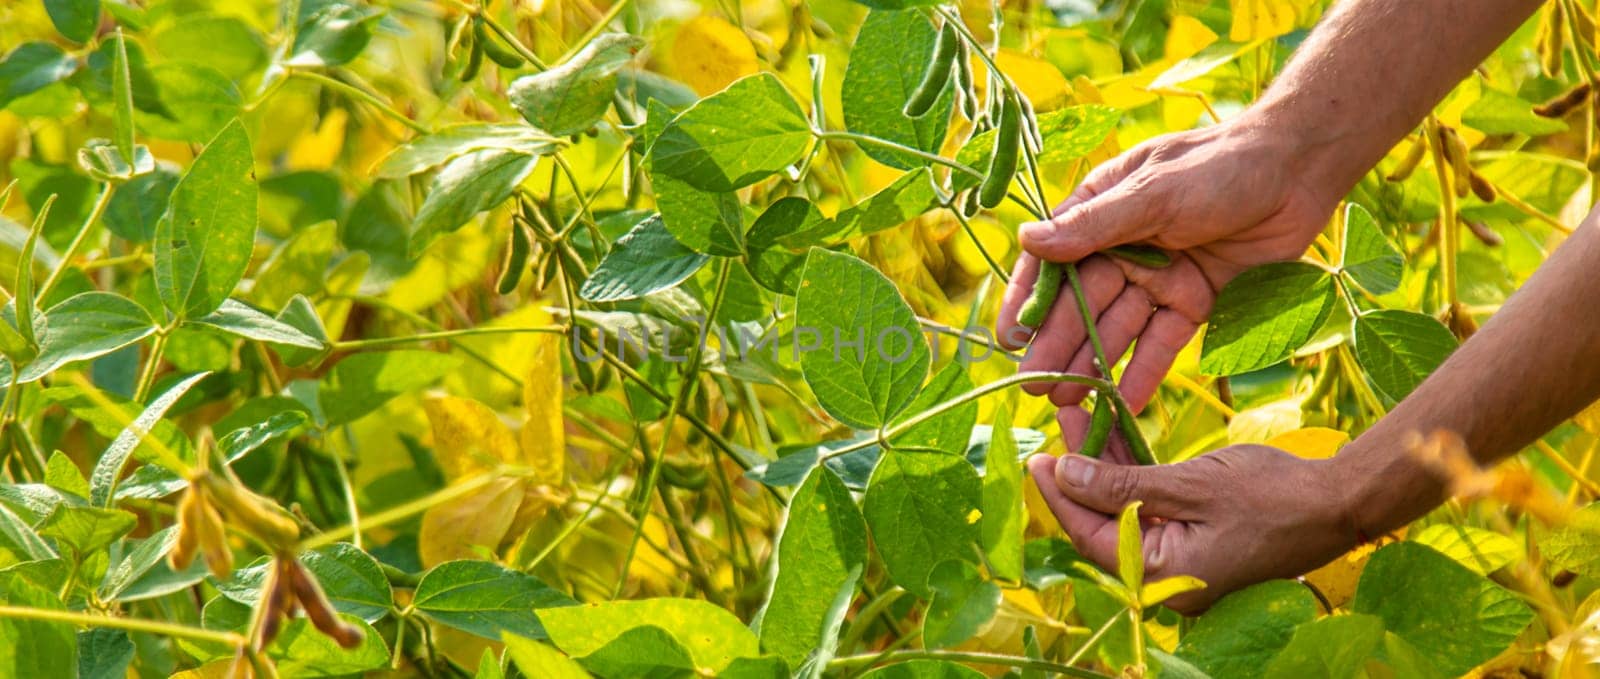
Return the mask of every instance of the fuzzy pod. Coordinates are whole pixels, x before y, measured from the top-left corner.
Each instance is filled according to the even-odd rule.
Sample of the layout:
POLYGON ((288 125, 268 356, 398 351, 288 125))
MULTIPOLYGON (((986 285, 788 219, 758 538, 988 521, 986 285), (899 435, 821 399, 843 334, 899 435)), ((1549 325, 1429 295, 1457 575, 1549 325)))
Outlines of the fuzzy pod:
POLYGON ((1032 291, 1018 312, 1017 320, 1020 325, 1036 329, 1041 326, 1059 295, 1063 273, 1063 263, 1042 261, 1032 291))
POLYGON ((532 240, 527 231, 517 220, 512 220, 506 251, 496 289, 498 294, 507 295, 515 290, 527 267, 532 247, 532 240))
POLYGON ((1118 428, 1127 443, 1131 457, 1140 465, 1155 465, 1156 461, 1148 444, 1138 426, 1136 419, 1128 409, 1120 408, 1115 408, 1118 428))
POLYGON ((513 69, 521 67, 524 63, 523 57, 515 51, 497 41, 495 36, 490 36, 484 21, 479 18, 474 19, 474 37, 477 44, 486 56, 497 64, 505 68, 513 69))
POLYGON ((177 519, 176 530, 177 537, 174 545, 167 555, 168 564, 174 572, 181 572, 190 566, 198 552, 199 542, 198 522, 202 519, 197 512, 200 501, 194 488, 190 487, 185 489, 176 510, 177 519))
POLYGON ((1113 406, 1108 395, 1104 391, 1097 393, 1089 429, 1080 448, 1079 453, 1087 457, 1098 458, 1102 455, 1108 442, 1111 429, 1115 419, 1113 406))
POLYGON ((199 547, 205 558, 207 566, 213 575, 220 580, 226 580, 233 570, 234 562, 233 554, 228 543, 223 518, 210 503, 200 503, 198 511, 202 518, 197 524, 198 541, 199 547))
POLYGON ((1155 247, 1131 244, 1109 247, 1104 253, 1147 268, 1165 268, 1171 265, 1173 261, 1170 255, 1165 251, 1155 247))
POLYGON ((1419 139, 1413 142, 1406 153, 1392 171, 1387 175, 1386 180, 1390 182, 1402 182, 1411 176, 1419 165, 1424 156, 1428 146, 1423 140, 1419 139))
POLYGON ((994 208, 1004 200, 1016 173, 1021 140, 1021 108, 1007 95, 1001 103, 1000 121, 995 137, 988 171, 978 190, 979 202, 984 208, 994 208))
POLYGON ((286 574, 295 597, 306 614, 316 628, 333 639, 343 648, 350 649, 360 645, 364 637, 362 631, 340 619, 315 578, 296 559, 286 558, 286 574))
POLYGON ((1580 106, 1589 98, 1592 88, 1589 82, 1582 82, 1565 92, 1540 104, 1534 106, 1532 110, 1536 115, 1549 118, 1561 118, 1580 106))
POLYGON ((921 117, 930 111, 949 81, 952 69, 959 51, 960 40, 952 23, 947 20, 936 40, 931 62, 925 71, 922 79, 914 89, 902 109, 902 113, 910 117, 921 117))
POLYGON ((238 521, 246 531, 274 548, 284 548, 292 546, 298 541, 300 534, 299 525, 274 503, 248 490, 210 474, 200 477, 207 490, 230 517, 238 521))
POLYGON ((1497 198, 1497 192, 1493 185, 1481 175, 1475 171, 1469 170, 1468 183, 1472 193, 1476 195, 1479 199, 1487 203, 1494 202, 1497 198))

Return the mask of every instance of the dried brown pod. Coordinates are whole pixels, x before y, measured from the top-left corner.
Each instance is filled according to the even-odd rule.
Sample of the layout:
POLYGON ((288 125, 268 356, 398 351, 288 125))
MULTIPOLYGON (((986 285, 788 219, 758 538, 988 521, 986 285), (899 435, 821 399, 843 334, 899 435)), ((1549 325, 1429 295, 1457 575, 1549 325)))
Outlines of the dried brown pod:
POLYGON ((1463 220, 1463 224, 1482 242, 1487 246, 1491 247, 1495 247, 1503 244, 1503 240, 1498 233, 1482 222, 1463 220))
POLYGON ((1426 143, 1420 139, 1413 141, 1406 154, 1385 179, 1390 182, 1400 182, 1410 177, 1418 166, 1426 151, 1426 143))
POLYGON ((1469 169, 1468 178, 1468 183, 1472 192, 1481 200, 1485 202, 1494 202, 1497 198, 1497 194, 1496 190, 1492 184, 1478 173, 1469 169))
POLYGON ((315 628, 334 639, 343 648, 354 648, 362 642, 364 633, 358 628, 348 624, 339 618, 314 577, 296 559, 286 559, 285 574, 296 598, 315 628))
POLYGON ((1537 115, 1550 118, 1561 118, 1579 106, 1590 96, 1591 86, 1586 80, 1557 96, 1533 107, 1532 111, 1537 115))
POLYGON ((298 541, 300 532, 298 523, 275 503, 233 483, 229 480, 203 472, 196 478, 216 500, 217 504, 247 532, 271 546, 279 549, 291 547, 298 541))

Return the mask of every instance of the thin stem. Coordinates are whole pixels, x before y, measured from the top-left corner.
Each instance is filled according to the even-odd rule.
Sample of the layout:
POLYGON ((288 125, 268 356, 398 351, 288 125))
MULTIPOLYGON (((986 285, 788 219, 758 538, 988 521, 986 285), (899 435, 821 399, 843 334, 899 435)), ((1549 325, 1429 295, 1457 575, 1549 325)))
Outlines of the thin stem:
POLYGON ((513 328, 493 327, 482 327, 423 333, 412 335, 335 342, 333 346, 335 351, 354 351, 381 348, 397 345, 472 336, 498 334, 545 333, 564 334, 568 327, 561 325, 513 328))
MULTIPOLYGON (((520 40, 491 16, 475 6, 468 6, 470 11, 474 12, 482 19, 487 27, 501 38, 515 51, 535 68, 541 71, 547 70, 548 66, 530 49, 523 45, 520 40)), ((587 39, 578 45, 587 44, 587 39)))
MULTIPOLYGON (((418 499, 368 516, 363 523, 362 530, 367 530, 393 523, 423 512, 433 507, 476 492, 495 480, 513 474, 511 469, 503 468, 482 473, 418 499)), ((353 525, 346 524, 301 540, 299 550, 313 549, 350 538, 355 534, 353 525)))
POLYGON ((1439 249, 1439 259, 1446 306, 1451 306, 1457 301, 1455 256, 1457 251, 1456 240, 1458 236, 1457 229, 1456 196, 1453 178, 1453 168, 1446 162, 1442 128, 1436 119, 1429 118, 1424 128, 1435 169, 1440 197, 1440 211, 1438 225, 1440 230, 1439 249))
POLYGON ((146 362, 141 371, 134 396, 134 402, 143 403, 149 395, 157 371, 164 354, 169 334, 163 331, 157 334, 146 362))
POLYGON ((953 169, 978 178, 983 178, 983 173, 957 161, 891 141, 872 136, 845 131, 823 130, 814 130, 813 134, 820 140, 845 140, 892 150, 953 169))
POLYGON ((106 616, 62 610, 0 605, 0 619, 22 619, 69 623, 82 626, 110 628, 218 643, 238 648, 246 644, 246 639, 237 633, 212 630, 152 620, 106 616))
POLYGON ((1081 679, 1110 679, 1108 675, 1049 661, 992 653, 920 649, 906 649, 883 654, 875 653, 834 659, 827 664, 829 669, 846 669, 865 665, 921 659, 993 665, 1050 672, 1081 679))
POLYGON ((878 595, 860 609, 849 629, 839 642, 837 649, 849 650, 858 642, 873 618, 884 612, 907 591, 898 586, 894 586, 878 595))
POLYGON ((633 0, 618 0, 583 34, 561 58, 558 64, 567 62, 579 51, 606 29, 613 20, 632 5, 633 0))
POLYGON ((314 81, 337 90, 362 101, 420 134, 429 134, 433 131, 427 126, 404 115, 375 95, 357 87, 314 71, 302 70, 291 70, 288 75, 314 81))
POLYGON ((34 299, 43 300, 59 281, 61 276, 87 239, 87 234, 92 230, 92 226, 98 221, 109 202, 113 191, 111 183, 107 182, 102 184, 100 193, 90 212, 75 236, 61 256, 60 263, 37 289, 34 299))
POLYGON ((990 268, 992 273, 1004 283, 1009 284, 1009 276, 989 252, 974 231, 968 219, 964 216, 959 208, 952 206, 949 209, 990 268))

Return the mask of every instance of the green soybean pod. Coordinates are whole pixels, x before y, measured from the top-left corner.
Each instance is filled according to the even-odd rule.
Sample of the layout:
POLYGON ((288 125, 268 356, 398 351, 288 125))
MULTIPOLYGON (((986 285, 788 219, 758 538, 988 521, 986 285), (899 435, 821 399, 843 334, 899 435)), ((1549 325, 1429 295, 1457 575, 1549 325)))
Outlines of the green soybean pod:
POLYGON ((1117 408, 1116 413, 1118 427, 1127 443, 1131 457, 1140 465, 1156 465, 1155 460, 1147 442, 1144 438, 1133 415, 1129 409, 1117 408))
POLYGON ((1105 253, 1148 268, 1166 268, 1172 264, 1172 259, 1165 251, 1154 247, 1130 244, 1117 246, 1107 249, 1105 253))
POLYGON ((522 56, 507 46, 502 44, 489 35, 489 31, 485 27, 485 23, 480 19, 474 20, 474 37, 486 56, 502 67, 509 68, 520 68, 524 62, 522 56))
POLYGON ((1112 401, 1106 393, 1102 391, 1096 394, 1095 406, 1091 416, 1091 422, 1090 427, 1080 448, 1079 453, 1087 457, 1099 458, 1102 454, 1109 439, 1110 432, 1114 417, 1112 401))
POLYGON ((496 288, 498 293, 502 295, 508 294, 515 290, 523 273, 527 266, 532 244, 526 229, 513 219, 506 254, 496 288))
POLYGON ((985 208, 992 208, 998 205, 1005 197, 1016 171, 1021 139, 1021 117, 1020 106, 1008 95, 1002 103, 1000 121, 995 138, 988 172, 979 188, 979 203, 985 208))
POLYGON ((932 60, 920 81, 903 107, 902 113, 910 117, 921 117, 927 113, 938 99, 950 78, 951 70, 954 64, 960 41, 952 24, 947 20, 936 40, 932 60))
POLYGON ((461 47, 469 51, 467 63, 459 76, 460 82, 469 82, 477 76, 481 67, 483 59, 483 51, 478 41, 474 39, 472 33, 466 33, 462 36, 461 47))
POLYGON ((1063 272, 1063 264, 1045 261, 1040 263, 1039 271, 1032 290, 1019 311, 1017 319, 1019 324, 1031 328, 1037 328, 1041 326, 1059 294, 1063 272))

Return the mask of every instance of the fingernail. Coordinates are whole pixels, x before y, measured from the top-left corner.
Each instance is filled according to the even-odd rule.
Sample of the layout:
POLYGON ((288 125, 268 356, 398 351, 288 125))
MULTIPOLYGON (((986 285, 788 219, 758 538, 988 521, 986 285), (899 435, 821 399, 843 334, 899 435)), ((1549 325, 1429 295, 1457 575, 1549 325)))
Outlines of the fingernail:
POLYGON ((1026 222, 1020 227, 1019 234, 1021 239, 1029 241, 1048 241, 1053 232, 1053 223, 1045 221, 1026 222))
POLYGON ((1062 475, 1066 483, 1075 487, 1086 488, 1090 485, 1095 473, 1094 465, 1082 457, 1075 455, 1069 455, 1062 458, 1063 471, 1062 475))

